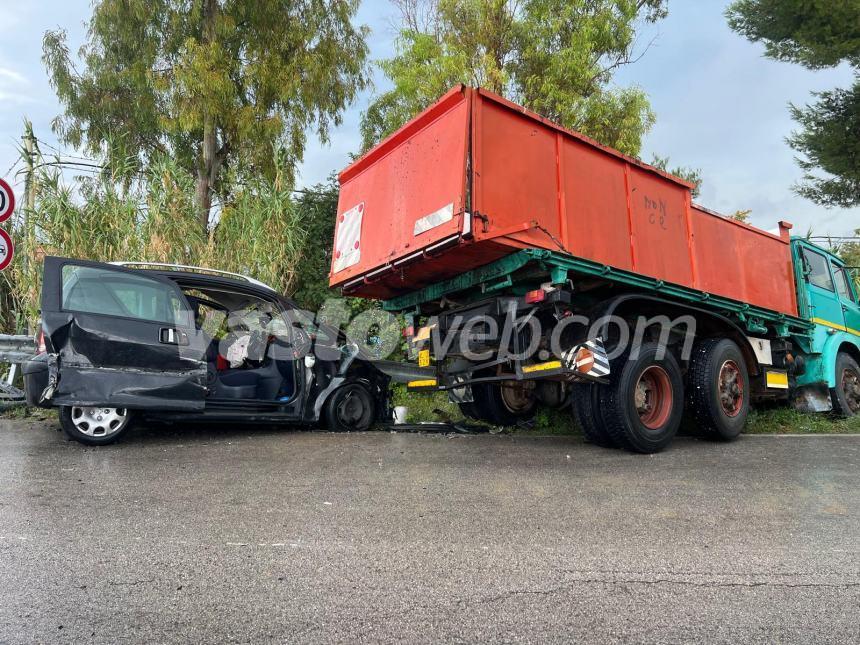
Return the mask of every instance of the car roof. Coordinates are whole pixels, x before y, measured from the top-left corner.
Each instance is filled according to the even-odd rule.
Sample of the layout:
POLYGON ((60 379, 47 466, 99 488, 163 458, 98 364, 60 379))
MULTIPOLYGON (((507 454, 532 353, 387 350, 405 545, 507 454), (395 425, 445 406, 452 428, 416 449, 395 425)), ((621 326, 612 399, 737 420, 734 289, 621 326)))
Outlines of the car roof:
POLYGON ((262 288, 275 294, 279 294, 274 288, 252 277, 237 273, 204 267, 165 263, 124 261, 115 261, 110 264, 128 269, 150 271, 171 278, 203 279, 208 282, 229 282, 238 285, 262 288))

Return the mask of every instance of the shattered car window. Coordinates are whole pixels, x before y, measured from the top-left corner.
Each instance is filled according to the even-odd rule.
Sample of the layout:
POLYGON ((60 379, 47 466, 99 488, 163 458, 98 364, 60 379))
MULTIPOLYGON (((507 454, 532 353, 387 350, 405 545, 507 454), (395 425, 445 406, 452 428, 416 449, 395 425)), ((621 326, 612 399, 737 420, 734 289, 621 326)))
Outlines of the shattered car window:
POLYGON ((110 315, 187 326, 187 313, 180 298, 170 286, 141 276, 99 268, 77 266, 69 264, 62 267, 62 306, 64 310, 110 315))

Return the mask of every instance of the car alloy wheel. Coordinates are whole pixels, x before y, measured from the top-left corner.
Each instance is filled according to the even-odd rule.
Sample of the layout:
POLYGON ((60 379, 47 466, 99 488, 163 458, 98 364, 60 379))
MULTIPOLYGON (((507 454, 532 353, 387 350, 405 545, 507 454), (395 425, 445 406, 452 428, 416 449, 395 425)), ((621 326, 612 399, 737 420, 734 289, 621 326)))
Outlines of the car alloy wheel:
POLYGON ((103 438, 111 436, 121 431, 128 422, 129 417, 127 409, 122 408, 100 407, 80 407, 74 406, 71 411, 71 420, 77 430, 88 437, 103 438))

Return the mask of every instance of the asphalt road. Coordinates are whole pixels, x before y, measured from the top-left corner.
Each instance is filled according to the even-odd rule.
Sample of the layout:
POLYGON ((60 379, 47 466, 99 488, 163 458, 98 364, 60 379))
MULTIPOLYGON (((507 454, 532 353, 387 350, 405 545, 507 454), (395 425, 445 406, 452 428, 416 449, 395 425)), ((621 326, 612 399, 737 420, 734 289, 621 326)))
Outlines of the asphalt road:
POLYGON ((648 457, 586 446, 577 439, 498 436, 449 436, 378 433, 340 435, 238 428, 150 429, 135 432, 119 445, 94 450, 65 440, 48 423, 0 421, 0 642, 423 642, 432 641, 841 642, 860 641, 860 436, 747 437, 727 446, 682 439, 664 454, 648 457))

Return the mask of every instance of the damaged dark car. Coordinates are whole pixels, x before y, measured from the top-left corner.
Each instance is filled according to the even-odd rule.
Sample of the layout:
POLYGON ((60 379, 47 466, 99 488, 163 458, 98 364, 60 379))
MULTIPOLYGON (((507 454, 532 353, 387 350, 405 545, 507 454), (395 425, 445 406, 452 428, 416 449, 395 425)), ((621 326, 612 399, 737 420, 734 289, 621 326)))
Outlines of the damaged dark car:
POLYGON ((62 429, 70 438, 92 446, 110 443, 124 435, 136 420, 246 422, 322 425, 333 431, 361 431, 390 417, 389 377, 341 333, 317 323, 294 303, 263 283, 237 274, 200 268, 146 263, 102 263, 48 256, 44 265, 39 353, 22 366, 29 405, 59 408, 62 429))

